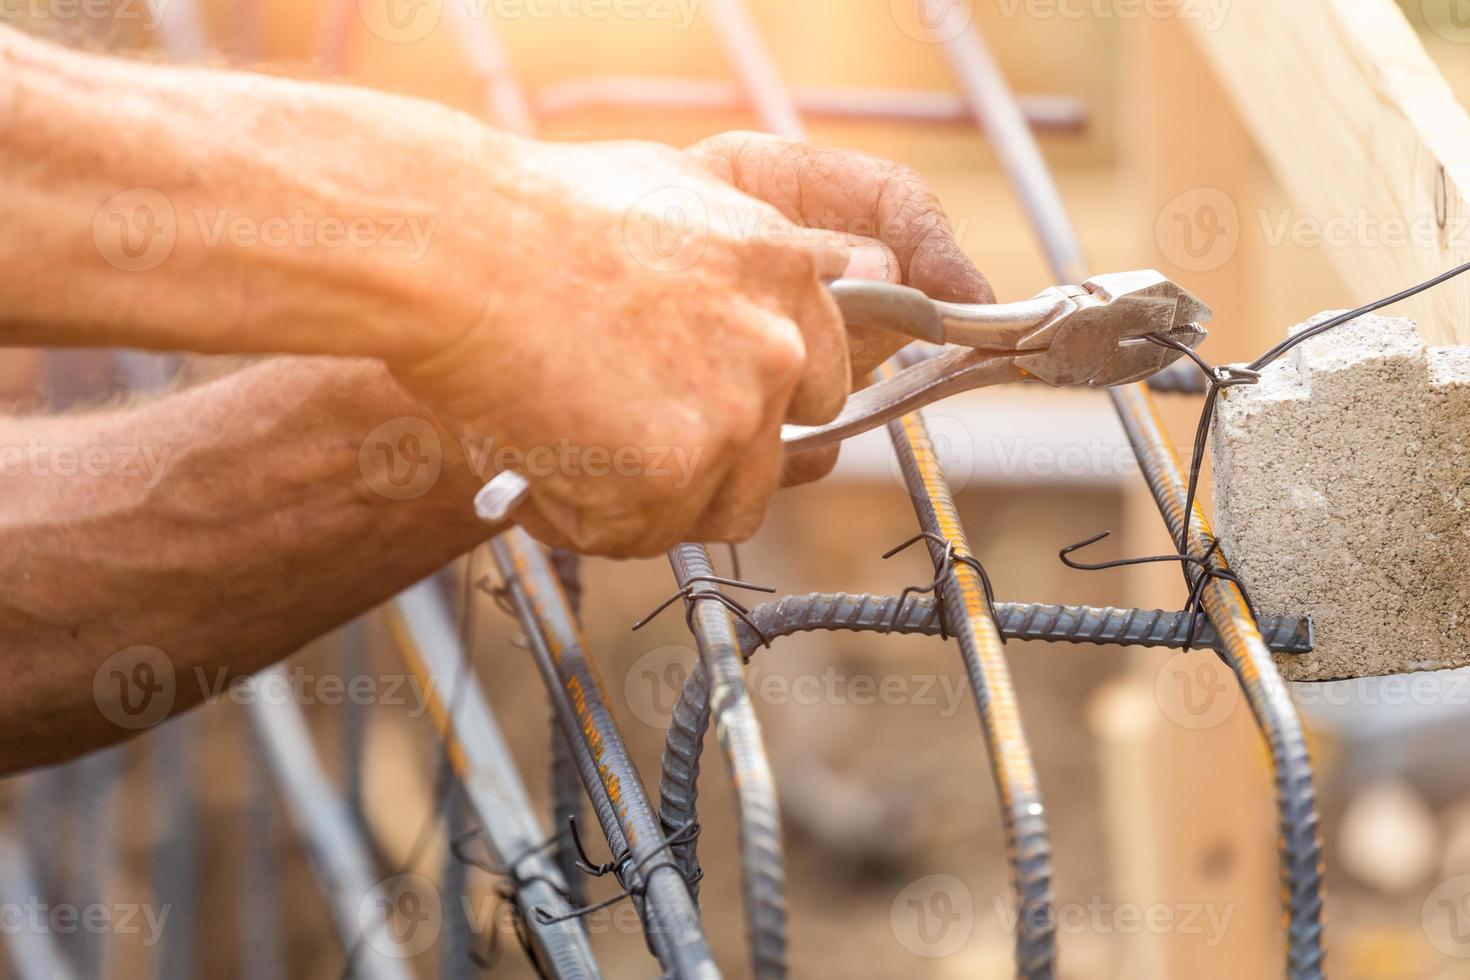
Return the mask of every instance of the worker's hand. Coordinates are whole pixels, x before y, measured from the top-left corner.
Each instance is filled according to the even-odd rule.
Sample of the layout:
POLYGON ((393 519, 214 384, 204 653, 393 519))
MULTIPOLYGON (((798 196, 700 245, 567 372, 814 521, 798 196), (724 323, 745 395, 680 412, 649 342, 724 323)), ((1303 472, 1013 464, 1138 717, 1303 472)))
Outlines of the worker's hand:
POLYGON ((844 243, 793 224, 772 207, 744 194, 678 151, 648 143, 553 144, 514 140, 509 168, 490 175, 483 188, 455 187, 457 211, 482 237, 441 230, 427 256, 444 292, 424 318, 438 320, 434 343, 392 363, 404 383, 466 431, 472 462, 489 462, 485 479, 501 468, 518 470, 531 484, 530 500, 514 515, 524 528, 547 543, 593 553, 627 556, 656 554, 682 540, 742 540, 757 529, 780 482, 784 455, 779 440, 782 423, 821 424, 839 413, 850 387, 845 324, 823 283, 846 272, 850 251, 844 243), (476 259, 475 246, 500 250, 499 264, 476 259))
MULTIPOLYGON (((804 227, 833 230, 835 239, 852 247, 848 276, 903 282, 937 299, 959 302, 994 302, 990 284, 962 252, 937 197, 921 176, 906 166, 858 152, 797 143, 764 134, 732 132, 703 141, 687 151, 694 159, 739 189, 775 206, 787 219, 804 227)), ((855 386, 864 387, 870 371, 908 342, 909 338, 878 329, 852 328, 847 334, 855 386)), ((785 483, 806 483, 828 474, 837 460, 838 446, 797 454, 787 459, 785 483)))

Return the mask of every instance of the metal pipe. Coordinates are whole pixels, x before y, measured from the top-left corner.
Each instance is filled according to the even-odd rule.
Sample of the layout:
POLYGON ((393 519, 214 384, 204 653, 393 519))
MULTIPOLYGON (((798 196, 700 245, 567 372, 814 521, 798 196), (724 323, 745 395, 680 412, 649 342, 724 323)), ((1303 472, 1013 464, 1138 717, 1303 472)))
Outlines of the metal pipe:
MULTIPOLYGON (((664 111, 737 111, 747 106, 739 86, 719 80, 622 75, 593 75, 562 80, 539 89, 534 96, 536 111, 541 118, 583 109, 624 108, 664 111)), ((870 87, 798 86, 791 91, 800 116, 841 121, 929 124, 969 124, 974 120, 966 101, 948 92, 870 87)), ((1024 95, 1019 97, 1027 124, 1038 131, 1057 133, 1079 133, 1087 127, 1086 105, 1075 97, 1051 95, 1024 95)))
POLYGON ((528 641, 539 671, 560 712, 565 737, 573 746, 587 790, 610 841, 621 835, 627 851, 620 864, 624 886, 641 898, 646 933, 666 972, 677 978, 712 978, 720 975, 701 930, 693 900, 679 868, 665 853, 669 849, 604 695, 596 668, 587 656, 579 628, 570 615, 564 593, 543 549, 517 528, 491 541, 491 548, 512 602, 523 622, 535 626, 528 631, 528 641))
POLYGON ((729 765, 737 803, 742 881, 753 975, 759 978, 777 978, 786 976, 786 908, 781 824, 774 780, 742 672, 743 662, 730 610, 719 602, 700 598, 719 593, 719 585, 706 580, 716 574, 707 551, 701 544, 681 544, 669 552, 671 566, 690 606, 690 619, 705 674, 711 679, 708 717, 712 714, 718 738, 729 765))

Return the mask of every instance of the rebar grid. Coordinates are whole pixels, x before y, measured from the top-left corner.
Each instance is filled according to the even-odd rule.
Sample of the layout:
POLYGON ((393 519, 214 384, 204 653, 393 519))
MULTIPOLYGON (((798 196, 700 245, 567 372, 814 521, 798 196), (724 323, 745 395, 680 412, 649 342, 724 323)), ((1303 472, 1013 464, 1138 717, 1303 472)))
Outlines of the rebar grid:
MULTIPOLYGON (((979 709, 995 782, 1001 798, 1017 909, 1017 968, 1021 976, 1043 980, 1054 975, 1054 943, 1049 842, 1036 775, 1001 648, 1002 641, 990 614, 979 572, 965 564, 949 563, 940 576, 947 579, 945 595, 961 602, 965 614, 956 635, 979 709)), ((804 142, 806 134, 794 101, 751 21, 742 0, 714 0, 708 8, 715 20, 718 34, 757 113, 766 128, 790 139, 804 142)), ((932 451, 922 417, 917 411, 888 425, 923 532, 934 534, 968 557, 968 546, 940 464, 932 451)), ((929 542, 936 569, 941 569, 944 547, 929 542)))
MULTIPOLYGON (((576 624, 575 605, 545 551, 518 530, 499 537, 490 547, 552 702, 558 764, 552 770, 558 824, 576 799, 569 773, 593 801, 620 879, 638 906, 650 944, 669 977, 719 977, 698 923, 695 839, 668 839, 694 823, 700 746, 712 713, 736 783, 748 929, 756 977, 785 977, 785 901, 776 790, 741 674, 741 659, 761 640, 805 629, 883 629, 956 635, 978 705, 1001 798, 1017 900, 1017 970, 1022 977, 1055 976, 1050 857, 1045 817, 1001 645, 1003 634, 1072 642, 1148 642, 1173 646, 1190 627, 1176 613, 1123 621, 1080 611, 1068 626, 1036 627, 1039 608, 1000 603, 996 621, 978 568, 966 562, 970 549, 919 413, 888 424, 939 579, 936 598, 857 597, 850 618, 778 612, 793 599, 824 602, 830 597, 788 597, 753 610, 753 627, 699 596, 718 592, 705 548, 685 544, 669 554, 681 587, 686 589, 700 654, 672 716, 660 792, 661 829, 623 744, 576 624)), ((496 858, 528 882, 512 893, 537 947, 539 967, 558 977, 598 977, 581 923, 572 916, 576 886, 539 853, 540 838, 519 786, 494 785, 514 770, 479 690, 467 676, 467 709, 429 682, 432 712, 496 858)), ((1282 817, 1282 882, 1288 907, 1289 977, 1322 977, 1320 855, 1311 771, 1298 719, 1238 585, 1212 578, 1201 591, 1218 649, 1240 679, 1271 750, 1282 817)), ((971 24, 944 45, 969 103, 1019 192, 1060 281, 1079 282, 1086 266, 1027 120, 971 24)), ((710 0, 709 10, 748 96, 769 130, 804 139, 800 113, 740 0, 710 0)), ((1166 522, 1180 536, 1186 492, 1177 461, 1144 387, 1110 392, 1166 522)), ((482 79, 491 116, 513 131, 531 132, 532 112, 495 34, 451 0, 450 15, 471 66, 482 79)), ((422 653, 443 650, 441 620, 413 604, 413 591, 398 600, 398 627, 414 618, 438 640, 403 644, 420 677, 444 676, 445 663, 422 653)), ((1191 541, 1201 553, 1214 542, 1205 515, 1194 507, 1191 541)), ((894 111, 954 117, 954 106, 907 101, 894 111)), ((1303 642, 1279 621, 1271 625, 1273 647, 1303 642)), ((939 25, 949 0, 913 0, 939 25)), ((560 848, 558 864, 569 868, 571 852, 560 848)), ((1210 562, 1225 570, 1225 558, 1215 553, 1210 562)))
MULTIPOLYGON (((1223 641, 1223 653, 1242 685, 1259 727, 1270 745, 1282 834, 1279 843, 1288 934, 1287 970, 1293 980, 1322 976, 1322 860, 1311 766, 1299 718, 1237 584, 1215 579, 1205 584, 1205 611, 1223 641)), ((1059 281, 1078 282, 1084 277, 1085 259, 1053 179, 1007 85, 972 21, 943 42, 957 77, 1028 215, 1059 281)), ((1187 484, 1145 384, 1135 384, 1109 392, 1157 502, 1176 541, 1181 538, 1187 484)), ((1214 539, 1202 510, 1196 505, 1191 516, 1193 557, 1203 559, 1214 539)), ((943 24, 945 15, 960 15, 954 0, 917 0, 928 24, 943 24)), ((1209 560, 1226 568, 1226 558, 1215 548, 1209 560)))
POLYGON ((646 935, 663 968, 674 977, 711 978, 720 976, 699 925, 697 911, 687 884, 676 862, 662 856, 669 847, 605 698, 597 670, 587 655, 579 629, 568 611, 566 596, 543 548, 518 529, 497 537, 490 546, 510 599, 526 629, 528 644, 552 701, 605 835, 614 849, 614 870, 624 888, 639 901, 646 935))

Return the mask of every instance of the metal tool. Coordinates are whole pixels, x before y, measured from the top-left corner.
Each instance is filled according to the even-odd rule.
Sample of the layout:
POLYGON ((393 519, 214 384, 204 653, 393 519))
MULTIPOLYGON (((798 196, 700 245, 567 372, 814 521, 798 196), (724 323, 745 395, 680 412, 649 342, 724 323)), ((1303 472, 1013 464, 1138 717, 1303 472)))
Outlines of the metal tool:
MULTIPOLYGON (((1210 310, 1203 302, 1155 270, 1141 270, 1095 276, 1078 285, 1051 286, 1029 300, 1000 304, 966 304, 938 301, 911 287, 873 280, 841 279, 828 284, 848 326, 880 328, 934 344, 954 346, 852 395, 837 418, 821 426, 783 426, 782 445, 791 453, 836 443, 951 395, 971 389, 1012 381, 1038 380, 1054 386, 1110 387, 1148 378, 1182 356, 1178 345, 1193 349, 1204 339, 1210 310)), ((498 473, 475 497, 476 513, 488 523, 504 523, 529 492, 529 483, 517 472, 498 473)))

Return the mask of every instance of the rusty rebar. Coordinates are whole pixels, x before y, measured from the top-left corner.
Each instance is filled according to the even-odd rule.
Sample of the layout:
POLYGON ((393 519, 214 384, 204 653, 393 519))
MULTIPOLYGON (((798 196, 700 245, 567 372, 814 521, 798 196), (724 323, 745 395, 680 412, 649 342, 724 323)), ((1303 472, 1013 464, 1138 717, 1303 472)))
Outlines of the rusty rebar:
POLYGON ((674 860, 663 855, 669 846, 606 700, 598 672, 586 654, 584 641, 544 549, 517 528, 492 540, 491 549, 511 601, 527 631, 529 647, 551 698, 604 832, 614 850, 616 870, 625 889, 639 900, 645 934, 669 976, 702 980, 720 975, 698 922, 698 914, 686 882, 674 860))
POLYGON ((735 620, 726 604, 700 599, 719 591, 719 584, 708 580, 716 574, 707 551, 701 544, 682 544, 671 550, 669 558, 687 605, 704 675, 710 680, 705 723, 712 719, 729 768, 737 802, 740 860, 752 970, 756 978, 777 978, 786 976, 786 911, 784 864, 780 816, 773 776, 742 672, 743 659, 736 636, 735 620))
MULTIPOLYGON (((1321 977, 1321 851, 1310 763, 1299 719, 1237 585, 1214 578, 1204 586, 1204 606, 1223 643, 1224 654, 1239 678, 1258 723, 1271 748, 1281 829, 1280 849, 1288 931, 1287 967, 1291 979, 1321 977)), ((927 23, 942 24, 946 17, 967 17, 966 25, 943 42, 951 64, 1040 239, 1054 274, 1062 281, 1079 282, 1086 276, 1085 257, 1044 158, 1019 112, 1014 97, 967 12, 951 0, 918 0, 927 23)), ((1137 384, 1109 392, 1175 540, 1182 540, 1187 485, 1145 385, 1137 384)), ((1213 539, 1202 511, 1197 506, 1190 516, 1193 556, 1203 558, 1213 539)), ((1215 550, 1212 560, 1226 568, 1225 557, 1215 550)))
MULTIPOLYGON (((736 622, 741 649, 747 659, 764 642, 797 633, 824 630, 931 635, 940 635, 939 602, 931 596, 910 596, 899 610, 900 596, 839 593, 814 593, 790 596, 757 605, 750 610, 751 624, 736 622)), ((1008 602, 996 602, 996 625, 1006 639, 1105 645, 1183 649, 1189 639, 1193 612, 1008 602)), ((1295 654, 1311 652, 1313 638, 1311 619, 1275 615, 1261 619, 1263 636, 1272 652, 1295 654)), ((1212 625, 1203 622, 1195 630, 1194 642, 1196 647, 1213 648, 1220 642, 1212 625)))

